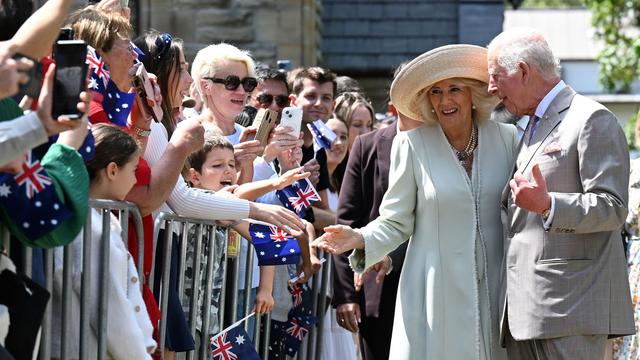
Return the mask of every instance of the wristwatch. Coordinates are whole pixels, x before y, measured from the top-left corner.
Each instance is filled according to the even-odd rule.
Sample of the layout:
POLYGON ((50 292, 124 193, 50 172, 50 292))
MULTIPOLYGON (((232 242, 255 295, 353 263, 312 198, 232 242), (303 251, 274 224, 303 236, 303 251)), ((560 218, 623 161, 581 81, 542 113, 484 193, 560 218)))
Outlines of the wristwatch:
POLYGON ((151 129, 147 130, 145 130, 134 125, 135 126, 132 126, 133 129, 135 134, 141 137, 148 137, 151 133, 151 129))

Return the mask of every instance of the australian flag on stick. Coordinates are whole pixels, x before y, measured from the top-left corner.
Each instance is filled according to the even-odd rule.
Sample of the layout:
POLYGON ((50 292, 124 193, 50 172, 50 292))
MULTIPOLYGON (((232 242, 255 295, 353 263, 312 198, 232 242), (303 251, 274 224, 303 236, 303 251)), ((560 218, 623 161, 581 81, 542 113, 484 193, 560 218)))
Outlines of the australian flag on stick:
POLYGON ((335 140, 337 136, 332 130, 327 127, 325 123, 320 120, 315 120, 314 122, 306 124, 313 136, 315 143, 321 148, 329 149, 335 140))
POLYGON ((26 160, 22 163, 20 171, 16 174, 0 173, 0 204, 17 227, 31 240, 36 240, 53 230, 66 219, 73 216, 73 212, 66 208, 57 195, 52 179, 48 175, 46 171, 41 165, 39 160, 29 151, 26 160))
POLYGON ((300 249, 296 239, 282 230, 272 225, 268 225, 252 223, 249 228, 249 232, 251 236, 252 242, 257 254, 259 266, 279 265, 288 264, 300 264, 300 249))
POLYGON ((308 179, 302 179, 280 190, 275 191, 278 198, 286 208, 296 213, 300 218, 304 218, 308 209, 310 208, 313 202, 321 201, 319 194, 308 179))
POLYGON ((211 338, 210 347, 212 358, 214 360, 261 360, 255 349, 248 335, 242 326, 239 325, 211 338))

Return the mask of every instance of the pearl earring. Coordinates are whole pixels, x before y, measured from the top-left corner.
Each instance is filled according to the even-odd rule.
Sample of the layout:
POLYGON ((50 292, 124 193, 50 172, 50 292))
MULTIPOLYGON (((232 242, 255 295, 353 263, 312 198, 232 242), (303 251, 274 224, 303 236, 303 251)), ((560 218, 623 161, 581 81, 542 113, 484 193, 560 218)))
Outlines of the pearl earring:
POLYGON ((430 112, 435 113, 435 110, 433 109, 430 110, 432 111, 430 112))
POLYGON ((472 110, 476 110, 476 106, 472 104, 472 110))

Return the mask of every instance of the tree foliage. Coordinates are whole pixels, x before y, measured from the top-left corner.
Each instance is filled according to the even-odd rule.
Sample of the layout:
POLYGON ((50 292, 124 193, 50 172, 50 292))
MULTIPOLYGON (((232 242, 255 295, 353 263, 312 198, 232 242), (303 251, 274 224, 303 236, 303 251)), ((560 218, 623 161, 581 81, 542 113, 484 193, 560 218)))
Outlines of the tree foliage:
POLYGON ((626 93, 630 91, 631 84, 640 74, 640 38, 639 34, 640 26, 640 1, 636 0, 585 0, 586 4, 592 13, 592 24, 595 30, 595 38, 603 41, 604 47, 597 57, 600 66, 599 79, 604 88, 611 92, 620 93, 626 93))
POLYGON ((522 3, 521 8, 565 8, 584 7, 584 0, 523 0, 522 3))

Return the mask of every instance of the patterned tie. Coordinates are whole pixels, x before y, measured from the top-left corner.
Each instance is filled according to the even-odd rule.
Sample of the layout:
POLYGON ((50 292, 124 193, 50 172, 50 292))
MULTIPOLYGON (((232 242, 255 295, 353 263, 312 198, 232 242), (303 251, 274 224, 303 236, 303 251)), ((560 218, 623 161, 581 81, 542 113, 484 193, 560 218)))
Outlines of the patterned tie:
POLYGON ((527 128, 528 134, 525 134, 525 136, 527 147, 530 144, 535 132, 538 123, 540 119, 537 115, 534 115, 530 120, 527 128))

